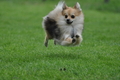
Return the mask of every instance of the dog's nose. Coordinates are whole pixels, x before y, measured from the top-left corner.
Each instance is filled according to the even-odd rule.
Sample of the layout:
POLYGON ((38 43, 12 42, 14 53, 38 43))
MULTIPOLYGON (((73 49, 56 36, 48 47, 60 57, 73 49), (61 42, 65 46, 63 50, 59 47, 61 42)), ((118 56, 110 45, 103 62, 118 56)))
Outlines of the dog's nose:
POLYGON ((71 19, 67 19, 67 22, 71 21, 69 20, 71 19))

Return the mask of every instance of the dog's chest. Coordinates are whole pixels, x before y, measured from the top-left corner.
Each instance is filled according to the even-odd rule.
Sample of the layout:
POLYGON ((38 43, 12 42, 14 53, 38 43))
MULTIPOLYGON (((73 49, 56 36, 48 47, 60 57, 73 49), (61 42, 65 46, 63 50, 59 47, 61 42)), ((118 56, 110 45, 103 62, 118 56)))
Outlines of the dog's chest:
POLYGON ((74 28, 70 25, 65 25, 67 26, 62 26, 60 27, 61 31, 61 33, 65 33, 70 34, 73 29, 74 28))

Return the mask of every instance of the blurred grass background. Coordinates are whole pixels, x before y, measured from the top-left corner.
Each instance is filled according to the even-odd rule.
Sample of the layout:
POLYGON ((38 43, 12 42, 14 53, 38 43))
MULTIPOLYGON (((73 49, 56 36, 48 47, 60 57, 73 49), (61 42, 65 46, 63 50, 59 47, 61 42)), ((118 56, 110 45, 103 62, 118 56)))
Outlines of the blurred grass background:
MULTIPOLYGON (((88 9, 89 10, 93 9, 101 11, 105 11, 116 12, 120 12, 120 5, 119 7, 120 0, 84 0, 86 1, 82 0, 78 1, 79 0, 73 0, 75 1, 69 0, 63 0, 66 1, 69 6, 73 6, 73 4, 77 3, 75 2, 80 2, 81 5, 83 9, 88 9), (109 2, 104 2, 107 1, 109 2)), ((61 0, 19 0, 21 1, 17 0, 0 0, 1 1, 6 1, 11 3, 24 4, 41 4, 39 5, 46 3, 50 3, 47 5, 52 4, 56 4, 61 0)))
POLYGON ((80 3, 83 11, 85 15, 85 24, 83 34, 83 39, 84 39, 80 46, 72 47, 68 47, 60 46, 58 45, 54 46, 53 41, 50 41, 48 48, 45 47, 43 43, 45 34, 41 24, 42 20, 42 17, 46 15, 52 10, 53 10, 55 5, 60 1, 58 0, 48 0, 44 1, 40 0, 0 0, 0 80, 119 80, 120 78, 120 22, 120 5, 119 7, 120 0, 110 0, 110 2, 104 4, 104 0, 65 0, 68 6, 74 6, 75 3, 78 2, 80 3), (61 72, 61 69, 63 69, 66 68, 66 71, 62 70, 61 72))

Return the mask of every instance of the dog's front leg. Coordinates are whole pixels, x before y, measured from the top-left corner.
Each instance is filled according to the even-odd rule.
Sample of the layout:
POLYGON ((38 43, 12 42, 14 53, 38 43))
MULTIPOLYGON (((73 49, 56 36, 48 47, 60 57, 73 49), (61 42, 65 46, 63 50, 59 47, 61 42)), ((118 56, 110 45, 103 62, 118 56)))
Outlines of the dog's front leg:
POLYGON ((80 34, 76 34, 74 37, 74 39, 77 41, 73 44, 76 45, 77 45, 81 43, 82 41, 82 35, 80 34))
POLYGON ((61 45, 65 46, 69 46, 72 42, 72 38, 67 38, 61 42, 61 45))

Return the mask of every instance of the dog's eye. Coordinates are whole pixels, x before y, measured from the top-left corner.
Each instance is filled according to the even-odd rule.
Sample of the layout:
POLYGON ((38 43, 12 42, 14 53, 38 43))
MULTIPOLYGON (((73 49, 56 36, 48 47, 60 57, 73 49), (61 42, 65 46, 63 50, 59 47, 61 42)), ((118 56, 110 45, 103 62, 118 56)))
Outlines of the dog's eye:
POLYGON ((66 18, 69 16, 65 15, 65 19, 66 18))
POLYGON ((71 18, 75 18, 75 16, 73 15, 71 15, 71 18))

